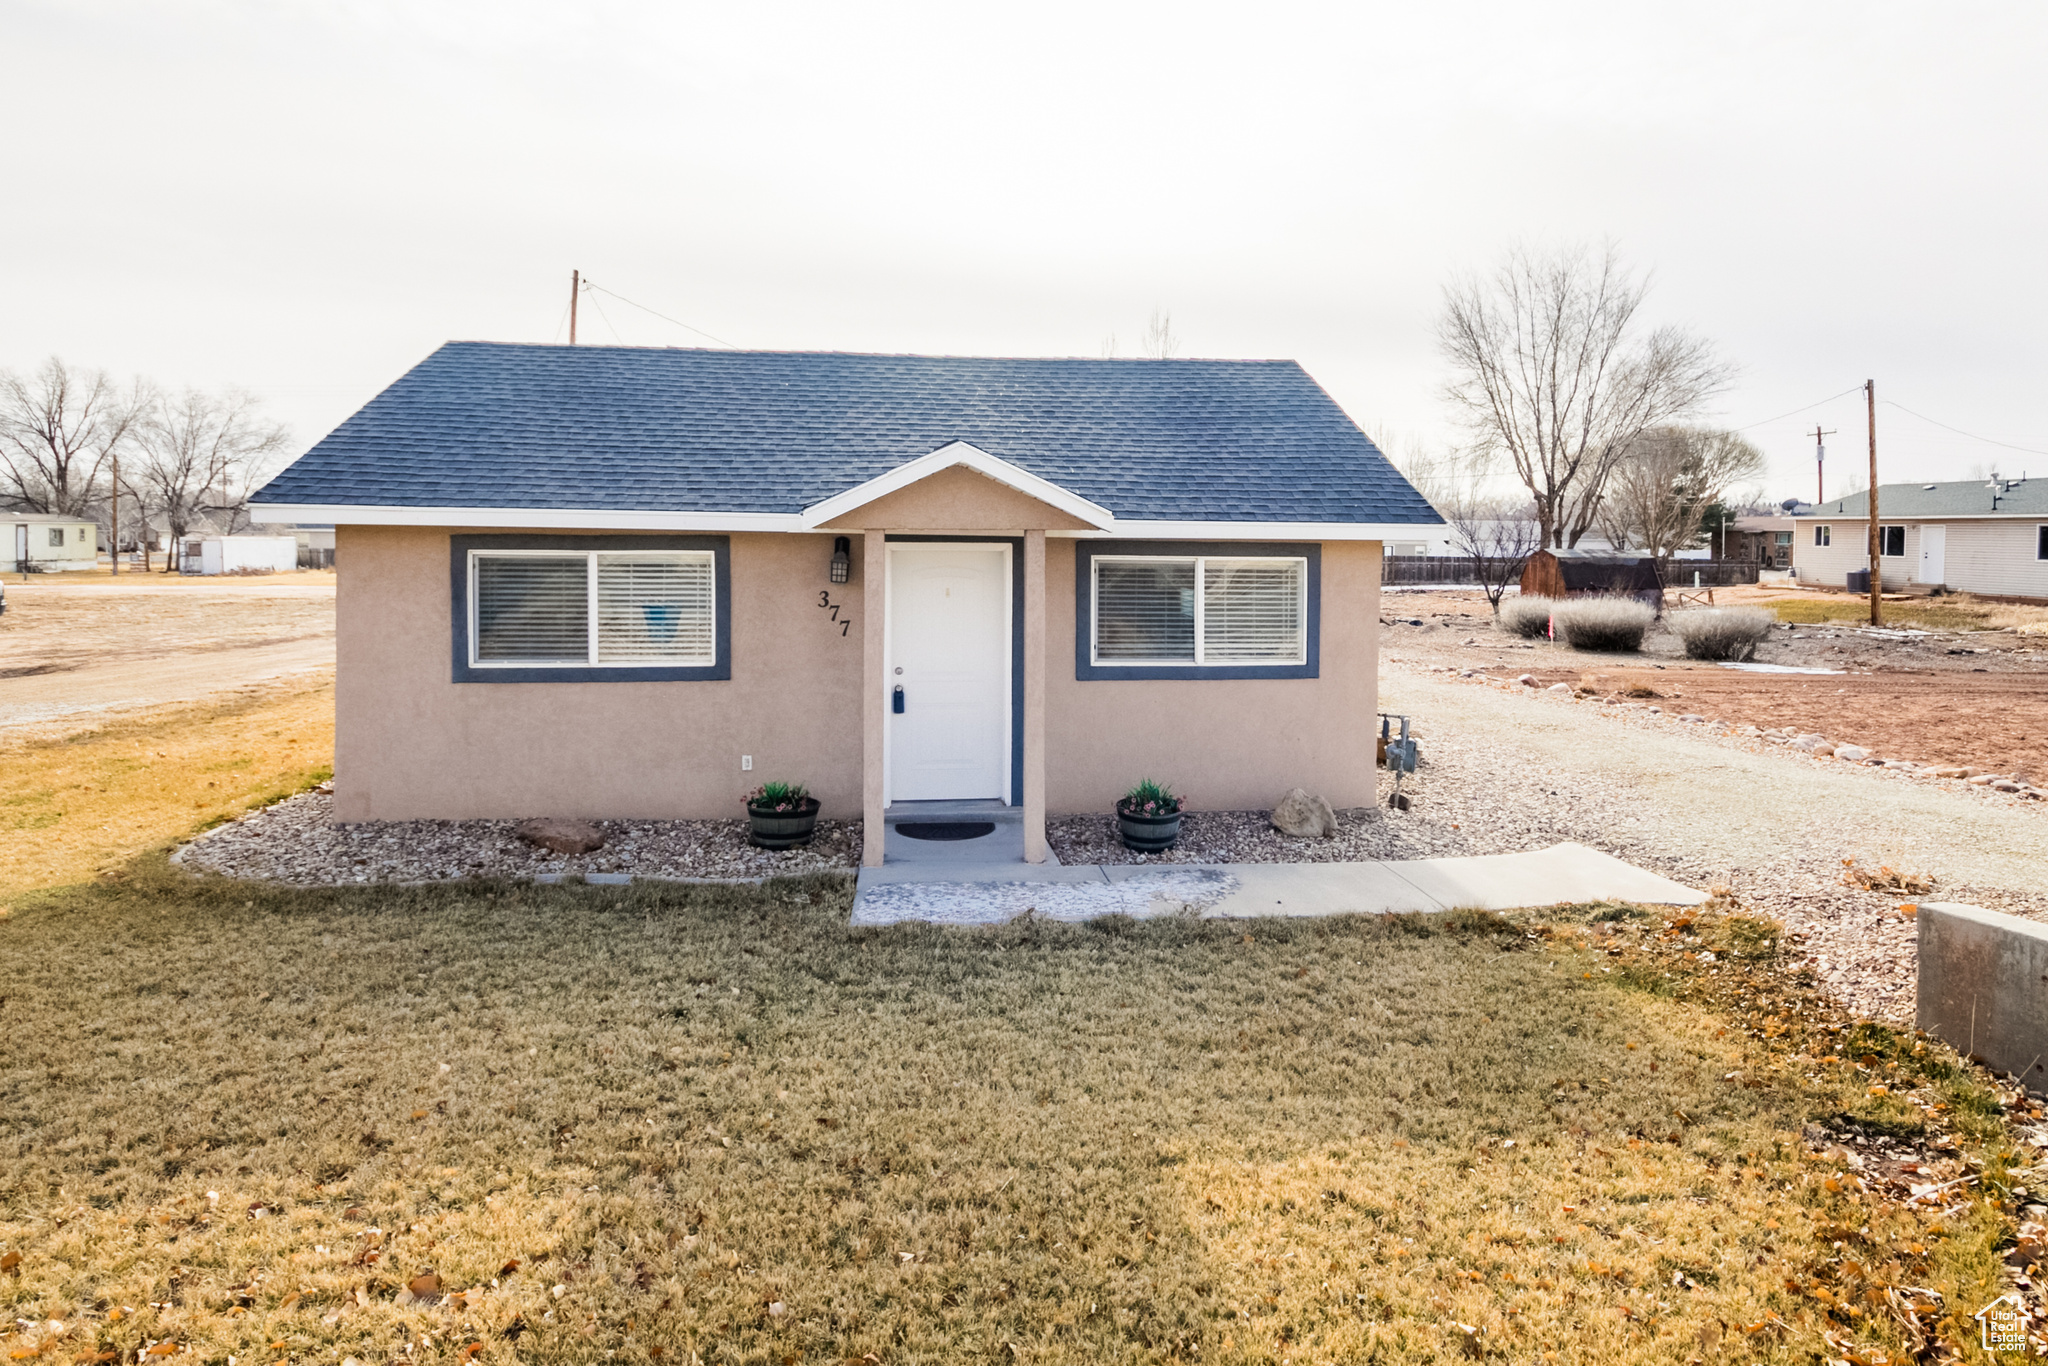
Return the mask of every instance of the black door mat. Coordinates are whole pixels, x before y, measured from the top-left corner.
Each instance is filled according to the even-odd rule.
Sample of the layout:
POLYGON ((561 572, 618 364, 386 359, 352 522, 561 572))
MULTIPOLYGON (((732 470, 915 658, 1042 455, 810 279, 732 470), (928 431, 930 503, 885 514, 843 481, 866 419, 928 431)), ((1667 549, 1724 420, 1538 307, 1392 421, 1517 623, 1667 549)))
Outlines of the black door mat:
POLYGON ((992 834, 996 828, 993 822, 901 822, 893 827, 898 833, 908 838, 932 841, 954 841, 975 839, 992 834))

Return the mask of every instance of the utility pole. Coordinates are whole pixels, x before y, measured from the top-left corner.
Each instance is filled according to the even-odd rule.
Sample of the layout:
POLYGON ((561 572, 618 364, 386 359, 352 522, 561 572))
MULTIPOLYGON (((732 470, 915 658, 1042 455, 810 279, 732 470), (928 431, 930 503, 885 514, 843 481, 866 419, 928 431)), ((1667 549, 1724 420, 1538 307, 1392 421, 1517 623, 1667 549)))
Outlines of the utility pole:
POLYGON ((1824 473, 1825 450, 1823 440, 1825 435, 1837 434, 1834 430, 1823 431, 1817 423, 1815 433, 1816 443, 1817 485, 1816 506, 1825 500, 1824 473))
POLYGON ((119 576, 119 494, 120 478, 118 453, 112 455, 112 477, 110 518, 111 536, 110 575, 119 576))
POLYGON ((573 346, 577 340, 577 308, 580 291, 580 270, 572 270, 572 292, 569 316, 569 344, 573 346))
POLYGON ((1869 437, 1869 617, 1871 626, 1882 626, 1881 593, 1881 557, 1875 416, 1874 380, 1867 380, 1865 385, 1867 404, 1867 421, 1869 437))

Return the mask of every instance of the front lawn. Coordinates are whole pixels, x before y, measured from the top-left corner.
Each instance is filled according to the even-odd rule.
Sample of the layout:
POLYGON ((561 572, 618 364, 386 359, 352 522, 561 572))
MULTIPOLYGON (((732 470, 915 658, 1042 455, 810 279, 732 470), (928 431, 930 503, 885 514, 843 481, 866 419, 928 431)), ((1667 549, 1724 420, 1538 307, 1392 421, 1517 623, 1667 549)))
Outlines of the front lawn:
POLYGON ((1932 1047, 1835 1018, 1777 968, 1772 926, 1714 915, 1677 928, 1628 908, 1583 908, 1538 922, 1483 916, 850 930, 848 880, 830 876, 753 888, 464 886, 291 893, 188 879, 151 858, 112 881, 31 895, 0 929, 0 1292, 11 1358, 123 1363, 190 1353, 212 1362, 325 1361, 961 1362, 1750 1361, 1884 1360, 1922 1324, 1960 1341, 1978 1304, 2000 1292, 1996 1249, 2011 1166, 1993 1096, 1932 1047), (1882 1197, 1898 1183, 1952 1180, 1969 1159, 1982 1168, 1917 1215, 1882 1197), (1943 1103, 1959 1149, 1922 1130, 1943 1103))

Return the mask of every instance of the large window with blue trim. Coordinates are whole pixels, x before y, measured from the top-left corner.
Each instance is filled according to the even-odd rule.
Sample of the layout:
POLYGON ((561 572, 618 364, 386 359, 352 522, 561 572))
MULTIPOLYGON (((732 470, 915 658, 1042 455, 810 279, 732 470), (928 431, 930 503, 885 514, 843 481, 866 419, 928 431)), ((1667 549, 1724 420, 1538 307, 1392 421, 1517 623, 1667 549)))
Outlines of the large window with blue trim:
POLYGON ((606 681, 728 678, 724 538, 646 537, 492 537, 455 538, 456 681, 606 681))
POLYGON ((1160 544, 1143 546, 1085 545, 1079 548, 1077 667, 1081 678, 1313 677, 1316 667, 1317 547, 1160 544))

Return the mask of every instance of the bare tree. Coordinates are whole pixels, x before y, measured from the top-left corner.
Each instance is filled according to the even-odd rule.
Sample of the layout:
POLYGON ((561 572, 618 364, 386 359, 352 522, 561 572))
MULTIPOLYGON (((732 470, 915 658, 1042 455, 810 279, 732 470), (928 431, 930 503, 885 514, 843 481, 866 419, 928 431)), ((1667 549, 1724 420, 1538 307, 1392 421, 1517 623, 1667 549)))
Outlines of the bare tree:
POLYGON ((136 431, 141 453, 136 477, 154 514, 163 520, 172 542, 166 573, 177 559, 177 542, 205 515, 222 518, 229 533, 248 524, 247 501, 268 461, 286 446, 286 429, 261 415, 258 400, 237 390, 215 395, 188 389, 177 397, 160 396, 136 431))
POLYGON ((1452 551, 1471 560, 1475 579, 1496 612, 1508 586, 1518 581, 1529 555, 1543 544, 1528 499, 1503 493, 1499 487, 1499 461, 1496 453, 1486 448, 1431 448, 1410 444, 1393 460, 1411 484, 1427 499, 1445 521, 1452 551))
POLYGON ((25 511, 69 517, 90 517, 99 496, 101 478, 131 439, 150 395, 145 382, 137 381, 124 390, 103 371, 74 371, 53 356, 28 377, 0 370, 0 460, 5 482, 0 497, 25 511))
POLYGON ((1157 360, 1174 358, 1178 353, 1181 343, 1180 338, 1173 331, 1170 314, 1155 308, 1150 318, 1142 343, 1144 354, 1149 358, 1157 360))
POLYGON ((1448 284, 1438 330, 1440 347, 1456 373, 1445 393, 1481 447, 1503 452, 1532 496, 1543 546, 1570 547, 1593 525, 1613 465, 1643 431, 1687 415, 1727 385, 1734 372, 1705 341, 1668 326, 1639 337, 1634 326, 1649 284, 1628 272, 1611 244, 1597 258, 1581 247, 1539 256, 1517 248, 1490 279, 1471 277, 1448 284))
POLYGON ((1632 441, 1612 470, 1598 517, 1603 533, 1618 549, 1635 545, 1664 563, 1679 550, 1690 548, 1700 540, 1704 519, 1736 486, 1763 476, 1766 460, 1759 449, 1735 432, 1684 427, 1659 427, 1645 432, 1632 441))

